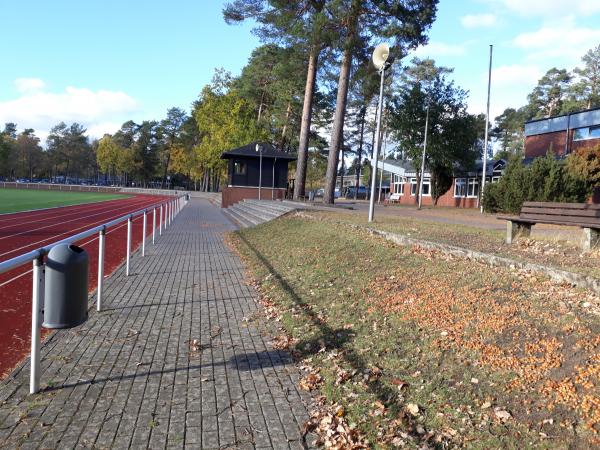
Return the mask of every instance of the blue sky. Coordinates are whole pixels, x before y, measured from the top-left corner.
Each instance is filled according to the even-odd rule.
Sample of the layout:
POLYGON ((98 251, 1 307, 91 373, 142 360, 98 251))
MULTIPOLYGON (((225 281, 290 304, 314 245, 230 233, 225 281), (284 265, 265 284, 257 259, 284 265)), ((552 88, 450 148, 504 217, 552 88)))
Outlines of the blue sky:
MULTIPOLYGON (((129 1, 112 0, 77 2, 69 0, 12 2, 0 0, 0 40, 3 44, 2 65, 0 72, 0 124, 9 121, 17 122, 20 128, 33 127, 43 138, 51 126, 62 120, 82 122, 94 136, 115 131, 124 120, 161 119, 170 106, 188 107, 212 76, 216 67, 223 67, 237 75, 245 64, 253 48, 260 44, 251 31, 251 24, 230 27, 224 23, 221 13, 223 2, 215 0, 129 1)), ((494 69, 492 81, 492 118, 508 106, 518 107, 526 101, 526 96, 546 70, 554 66, 572 69, 588 49, 600 44, 600 0, 441 0, 437 20, 431 29, 429 45, 416 51, 417 56, 432 56, 439 64, 456 68, 453 76, 458 85, 470 91, 469 105, 472 112, 483 112, 485 108, 489 43, 494 45, 494 69)))

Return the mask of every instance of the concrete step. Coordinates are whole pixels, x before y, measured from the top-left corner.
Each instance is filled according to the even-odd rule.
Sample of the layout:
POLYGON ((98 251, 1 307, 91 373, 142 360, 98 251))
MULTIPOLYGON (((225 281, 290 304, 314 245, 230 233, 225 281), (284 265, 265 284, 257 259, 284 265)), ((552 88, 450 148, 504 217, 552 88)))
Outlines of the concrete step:
POLYGON ((257 225, 267 220, 259 216, 255 213, 243 207, 241 203, 233 204, 229 209, 230 209, 238 214, 248 221, 252 223, 252 225, 257 225))
POLYGON ((293 210, 294 208, 288 205, 284 205, 279 201, 269 201, 249 200, 245 200, 244 202, 252 205, 257 206, 263 209, 283 214, 287 213, 293 210))
POLYGON ((232 219, 234 223, 238 224, 240 228, 246 228, 254 225, 253 223, 247 220, 241 215, 237 212, 231 209, 232 208, 228 208, 223 210, 223 211, 228 217, 232 219))
POLYGON ((263 205, 259 204, 251 203, 247 202, 243 202, 238 205, 242 208, 246 209, 264 219, 267 221, 272 220, 278 217, 285 213, 278 210, 271 209, 263 205))

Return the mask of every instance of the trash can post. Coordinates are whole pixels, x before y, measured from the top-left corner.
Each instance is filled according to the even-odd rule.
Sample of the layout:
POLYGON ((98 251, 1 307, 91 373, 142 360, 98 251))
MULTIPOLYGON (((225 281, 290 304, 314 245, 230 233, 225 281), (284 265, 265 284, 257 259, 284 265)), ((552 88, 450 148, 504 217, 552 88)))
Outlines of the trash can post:
POLYGON ((143 215, 143 229, 142 248, 142 257, 146 256, 145 255, 145 246, 146 240, 147 226, 146 221, 147 223, 147 214, 146 210, 144 210, 143 215))
POLYGON ((155 238, 156 220, 156 207, 154 207, 153 209, 153 213, 152 232, 152 243, 154 246, 155 242, 155 238))
POLYGON ((129 276, 130 272, 130 267, 131 245, 132 223, 132 219, 131 214, 128 218, 127 223, 127 235, 126 262, 126 276, 129 276))
POLYGON ((104 268, 105 241, 106 232, 104 226, 99 232, 98 260, 98 269, 97 292, 97 310, 99 313, 102 309, 102 296, 103 290, 104 268))
POLYGON ((30 367, 30 394, 34 394, 39 391, 40 375, 40 358, 41 336, 40 328, 41 324, 44 285, 43 255, 33 260, 32 289, 32 323, 31 344, 30 367))

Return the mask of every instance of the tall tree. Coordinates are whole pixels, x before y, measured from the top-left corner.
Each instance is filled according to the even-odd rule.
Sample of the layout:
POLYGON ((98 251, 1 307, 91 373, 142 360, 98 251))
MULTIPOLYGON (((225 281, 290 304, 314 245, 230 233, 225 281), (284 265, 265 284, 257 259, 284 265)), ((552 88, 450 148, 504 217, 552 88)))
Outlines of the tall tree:
POLYGON ((173 149, 177 146, 182 130, 183 125, 187 119, 187 115, 186 112, 179 108, 170 108, 167 112, 167 117, 160 122, 161 131, 164 139, 164 143, 160 158, 163 168, 163 175, 161 184, 161 188, 163 188, 167 180, 168 172, 173 149))
POLYGON ((479 155, 478 138, 482 123, 481 118, 467 113, 467 92, 455 86, 453 82, 446 79, 450 69, 441 67, 434 70, 435 66, 431 60, 413 59, 413 65, 406 70, 403 76, 399 94, 393 100, 391 110, 390 126, 395 139, 415 166, 420 167, 424 138, 427 109, 429 107, 429 123, 426 159, 426 165, 431 175, 431 192, 434 202, 450 188, 453 171, 456 163, 468 169, 479 155))
POLYGON ((241 97, 237 91, 229 89, 231 85, 230 77, 217 73, 212 84, 204 87, 198 100, 194 106, 193 115, 196 121, 201 137, 200 143, 195 147, 197 161, 212 180, 212 184, 216 188, 225 168, 224 162, 220 158, 222 152, 241 146, 253 141, 263 141, 267 135, 266 131, 257 123, 254 110, 251 103, 241 97))
POLYGON ((584 67, 575 69, 574 73, 578 76, 579 80, 575 85, 575 87, 585 108, 591 108, 600 106, 600 44, 598 46, 589 50, 582 58, 582 62, 584 63, 584 67))
POLYGON ((503 158, 508 160, 511 155, 518 155, 522 154, 524 145, 524 123, 526 119, 525 109, 520 107, 517 111, 513 108, 506 108, 501 115, 495 118, 495 125, 491 130, 490 136, 500 142, 500 151, 495 155, 499 158, 503 158))
POLYGON ((18 170, 16 175, 33 179, 36 175, 36 171, 40 170, 42 167, 44 156, 43 150, 40 144, 40 139, 35 134, 33 129, 26 129, 18 135, 14 143, 14 147, 18 170))
POLYGON ((339 152, 342 144, 347 95, 354 53, 357 48, 371 48, 375 41, 382 39, 391 40, 393 55, 400 57, 406 54, 408 50, 426 42, 427 39, 425 33, 435 18, 438 0, 396 0, 385 2, 373 0, 338 0, 332 2, 331 9, 339 28, 339 32, 342 37, 341 49, 342 53, 339 76, 335 114, 330 141, 324 203, 333 203, 339 152))
POLYGON ((568 88, 572 78, 571 74, 564 69, 551 68, 539 81, 537 85, 528 97, 528 118, 537 118, 550 117, 559 114, 563 111, 563 105, 568 93, 568 88))
POLYGON ((89 170, 95 159, 86 135, 86 129, 78 123, 74 123, 69 126, 62 122, 52 128, 46 142, 47 142, 48 153, 56 176, 60 173, 64 176, 65 180, 72 176, 78 177, 89 174, 89 170))
POLYGON ((225 20, 229 23, 240 22, 249 18, 255 19, 260 25, 256 32, 265 41, 285 42, 292 47, 300 47, 306 50, 307 58, 307 66, 298 150, 298 157, 294 189, 294 199, 304 196, 309 141, 319 56, 329 41, 328 33, 330 32, 328 12, 325 7, 331 0, 304 0, 292 2, 285 0, 236 0, 227 4, 224 10, 225 20))

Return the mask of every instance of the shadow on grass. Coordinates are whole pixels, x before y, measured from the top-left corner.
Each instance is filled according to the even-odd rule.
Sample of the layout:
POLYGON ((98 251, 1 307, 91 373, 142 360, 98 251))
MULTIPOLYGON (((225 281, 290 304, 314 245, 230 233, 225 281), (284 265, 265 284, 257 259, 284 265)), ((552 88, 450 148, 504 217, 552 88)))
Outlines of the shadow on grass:
MULTIPOLYGON (((240 233, 236 233, 239 237, 260 262, 269 272, 280 287, 291 298, 293 302, 319 331, 319 335, 311 340, 301 341, 295 345, 298 350, 297 356, 304 357, 314 355, 324 346, 326 350, 340 349, 339 355, 355 370, 360 374, 373 367, 370 363, 347 344, 351 342, 354 333, 350 330, 332 328, 315 314, 307 303, 296 293, 294 289, 275 269, 266 257, 240 233)), ((368 391, 389 408, 391 415, 400 415, 407 426, 407 432, 419 442, 423 437, 417 433, 415 424, 409 416, 404 414, 402 410, 398 405, 394 404, 394 400, 397 396, 397 391, 387 386, 378 379, 367 383, 368 391)))

